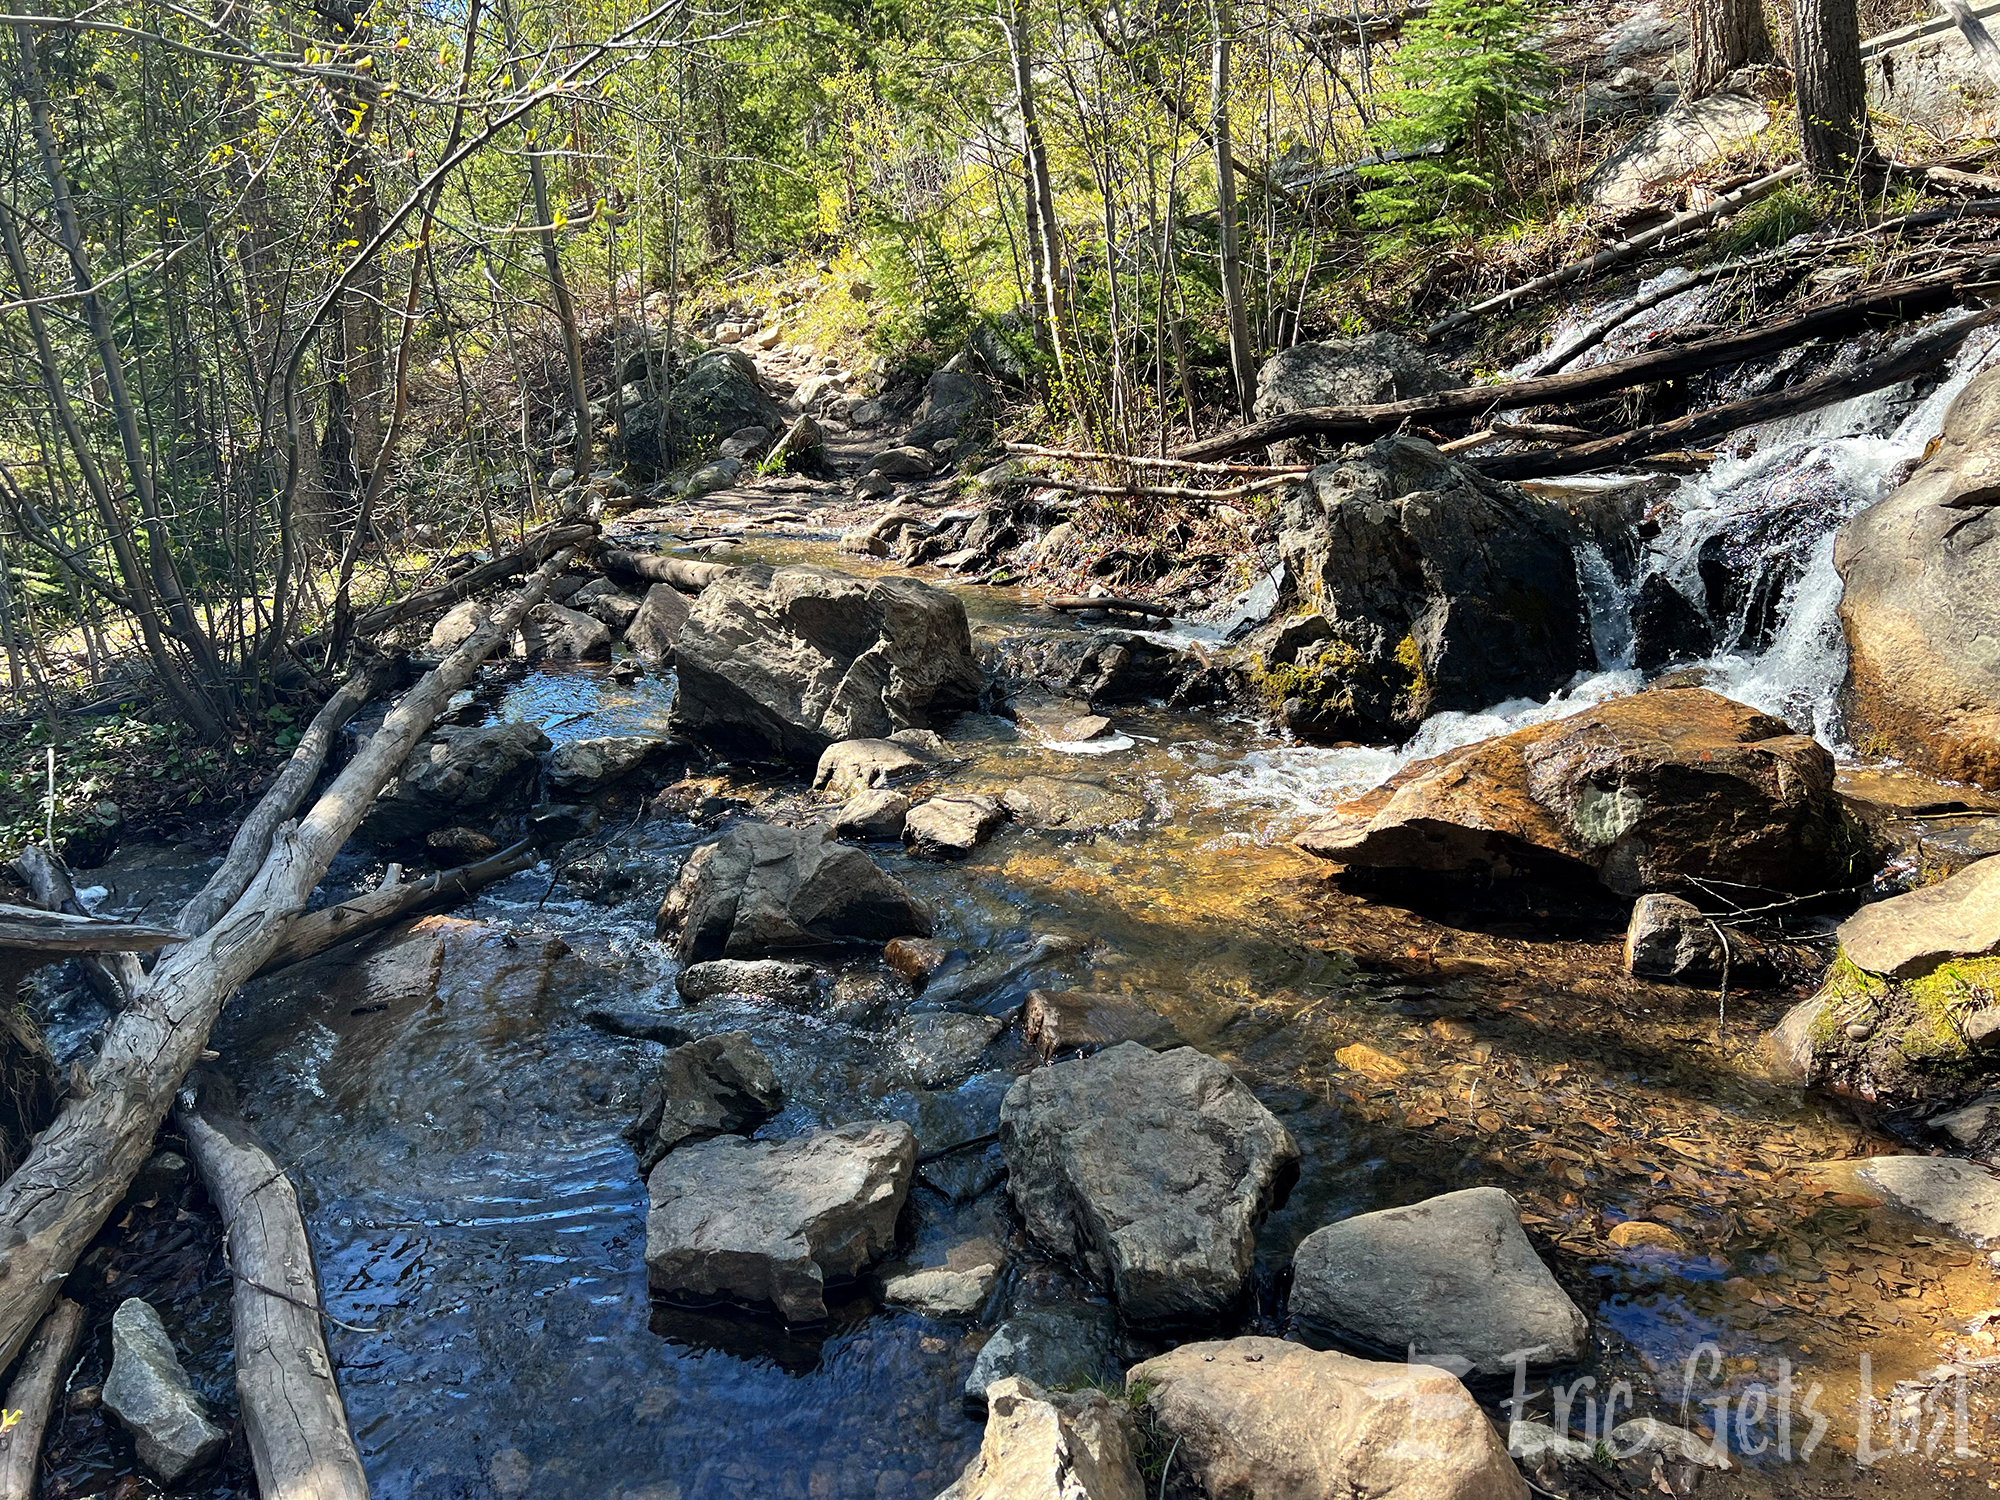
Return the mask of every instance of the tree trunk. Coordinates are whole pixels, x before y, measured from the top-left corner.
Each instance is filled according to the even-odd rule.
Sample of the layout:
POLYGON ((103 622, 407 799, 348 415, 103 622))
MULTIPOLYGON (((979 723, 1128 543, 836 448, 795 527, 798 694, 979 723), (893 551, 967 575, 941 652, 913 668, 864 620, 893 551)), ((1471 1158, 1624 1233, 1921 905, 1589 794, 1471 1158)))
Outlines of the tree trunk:
POLYGON ((1228 104, 1232 19, 1228 0, 1211 0, 1211 136, 1214 144, 1219 224, 1219 272, 1229 332, 1231 363, 1239 409, 1245 422, 1252 419, 1255 398, 1256 372, 1243 289, 1237 201, 1230 143, 1228 104))
POLYGON ((0 1500, 33 1500, 36 1491, 41 1443, 51 1411, 64 1386, 84 1322, 84 1309, 75 1302, 59 1298, 42 1324, 6 1394, 5 1409, 12 1423, 0 1437, 0 1500))
POLYGON ((1859 49, 1859 26, 1856 0, 1794 0, 1794 68, 1798 114, 1804 158, 1814 177, 1822 181, 1846 180, 1871 161, 1873 152, 1868 133, 1865 80, 1859 49))
POLYGON ((1061 327, 1061 243, 1048 168, 1047 154, 1040 132, 1035 102, 1030 28, 1022 0, 1008 0, 999 17, 1009 45, 1017 111, 1020 117, 1032 266, 1040 306, 1037 313, 1046 331, 1047 345, 1055 356, 1059 374, 1066 374, 1061 327))
POLYGON ((1771 62, 1775 56, 1771 34, 1765 17, 1762 0, 1695 0, 1692 10, 1693 71, 1688 90, 1690 97, 1701 97, 1715 91, 1730 74, 1745 66, 1771 62))

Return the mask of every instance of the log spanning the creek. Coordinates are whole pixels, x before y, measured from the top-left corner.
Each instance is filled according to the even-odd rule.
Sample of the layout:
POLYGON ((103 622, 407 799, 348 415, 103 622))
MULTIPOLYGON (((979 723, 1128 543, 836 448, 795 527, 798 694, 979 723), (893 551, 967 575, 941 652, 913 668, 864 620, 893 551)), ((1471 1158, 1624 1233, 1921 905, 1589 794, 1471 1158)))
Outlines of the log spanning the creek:
POLYGON ((602 553, 600 561, 606 573, 616 581, 631 583, 667 583, 680 592, 698 594, 710 584, 735 573, 737 569, 731 565, 701 561, 623 548, 611 548, 602 553))
POLYGON ((377 635, 411 618, 453 605, 493 585, 531 571, 559 550, 585 543, 596 536, 600 528, 592 521, 550 526, 532 534, 517 549, 471 569, 447 583, 421 590, 394 602, 362 613, 354 622, 353 635, 362 638, 377 635))
POLYGON ((277 829, 268 854, 242 894, 212 927, 175 948, 155 968, 107 1031, 97 1060, 52 1124, 37 1137, 24 1164, 0 1188, 0 1368, 13 1361, 56 1296, 61 1283, 129 1188, 228 997, 263 966, 381 790, 457 691, 470 681, 485 658, 509 639, 570 556, 567 548, 554 554, 465 642, 410 690, 301 820, 277 829))

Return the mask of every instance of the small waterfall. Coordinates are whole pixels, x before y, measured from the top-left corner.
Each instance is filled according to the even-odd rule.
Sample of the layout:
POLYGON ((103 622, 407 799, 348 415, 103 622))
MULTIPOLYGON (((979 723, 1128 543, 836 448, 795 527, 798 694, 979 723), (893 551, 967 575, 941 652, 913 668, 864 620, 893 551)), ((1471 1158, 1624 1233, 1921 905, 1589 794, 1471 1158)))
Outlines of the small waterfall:
POLYGON ((1578 584, 1586 605, 1593 648, 1598 665, 1604 670, 1622 670, 1632 665, 1633 630, 1631 593, 1619 579, 1601 545, 1589 540, 1577 548, 1575 556, 1578 584))

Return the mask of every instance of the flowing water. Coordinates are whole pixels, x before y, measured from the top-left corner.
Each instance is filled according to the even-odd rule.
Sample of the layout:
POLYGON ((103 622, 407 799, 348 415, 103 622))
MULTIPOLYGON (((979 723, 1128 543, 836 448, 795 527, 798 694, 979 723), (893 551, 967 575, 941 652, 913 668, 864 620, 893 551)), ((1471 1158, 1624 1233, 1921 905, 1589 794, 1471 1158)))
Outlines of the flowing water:
MULTIPOLYGON (((1977 1317, 1999 1301, 1988 1257, 1832 1190, 1808 1170, 1823 1161, 1908 1148, 1767 1077, 1756 1042, 1800 992, 1706 992, 1629 980, 1620 963, 1621 913, 1524 897, 1514 909, 1408 906, 1339 889, 1287 841, 1309 816, 1407 761, 1635 689, 1629 603, 1645 573, 1692 580, 1705 544, 1753 536, 1779 578, 1762 632, 1725 620, 1705 670, 1724 691, 1791 717, 1840 748, 1832 529, 1918 457, 1950 395, 1994 347, 1986 340, 1923 399, 1896 392, 1759 432, 1707 475, 1681 483, 1638 561, 1580 557, 1602 666, 1550 701, 1438 716, 1401 750, 1306 748, 1244 722, 1150 711, 1120 713, 1111 740, 1065 743, 1059 704, 956 725, 953 787, 997 790, 1031 773, 1087 779, 1143 799, 1145 816, 1096 836, 1007 828, 967 862, 941 867, 874 852, 939 911, 939 938, 976 956, 1055 934, 1053 953, 958 1002, 1002 1015, 1038 984, 1130 994, 1235 1068, 1291 1129, 1305 1154, 1301 1182, 1260 1233, 1255 1298, 1236 1327, 1278 1331, 1290 1249, 1324 1222, 1483 1182, 1508 1187, 1556 1274, 1594 1319, 1572 1419, 1622 1381, 1630 1411, 1712 1426, 1720 1409, 1738 1454, 1710 1494, 1849 1494, 1888 1424, 1863 1403, 1947 1359, 1995 1352, 1977 1317), (1808 1463, 1797 1456, 1813 1417, 1803 1413, 1781 1458, 1771 1397, 1782 1372, 1829 1425, 1808 1463), (1683 1249, 1614 1248, 1610 1228, 1637 1216, 1674 1228, 1683 1249)), ((899 1261, 934 1266, 970 1242, 1006 1246, 1009 1271, 980 1319, 932 1319, 849 1288, 823 1327, 790 1331, 751 1311, 670 1307, 649 1296, 643 1263, 645 1189, 620 1133, 662 1049, 587 1025, 593 1005, 670 1012, 693 1033, 746 1028, 772 1059, 787 1099, 769 1137, 870 1117, 978 1116, 1032 1057, 1005 1037, 960 1090, 923 1091, 884 1035, 911 999, 856 957, 823 1014, 728 1003, 682 1007, 652 915, 681 858, 713 828, 626 811, 561 868, 541 867, 493 888, 398 959, 279 976, 233 1007, 220 1041, 253 1121, 302 1185, 347 1405, 377 1496, 713 1500, 740 1496, 928 1500, 952 1480, 980 1441, 959 1389, 988 1330, 1007 1311, 1091 1300, 1090 1287, 1028 1246, 998 1190, 958 1203, 926 1184, 914 1190, 899 1261)), ((554 738, 663 729, 673 683, 579 671, 490 674, 465 711, 542 723, 554 738)), ((209 1280, 179 1289, 179 1332, 204 1390, 227 1408, 226 1320, 209 1243, 209 1280)), ((1950 1430, 1939 1449, 1881 1459, 1865 1480, 1891 1494, 1988 1493, 1985 1459, 1953 1456, 1950 1430)), ((797 782, 723 774, 700 790, 776 819, 804 819, 820 806, 797 782)), ((70 1494, 121 1473, 120 1449, 87 1411, 67 1418, 70 1494)), ((161 860, 138 854, 105 875, 111 911, 161 899, 161 860)), ((1004 590, 963 591, 981 632, 1053 623, 1004 590)), ((825 542, 752 538, 743 556, 836 560, 825 542)), ((1974 1383, 1966 1422, 1973 1451, 1990 1442, 1988 1402, 1974 1383)), ((364 885, 376 872, 350 862, 340 880, 364 885)))

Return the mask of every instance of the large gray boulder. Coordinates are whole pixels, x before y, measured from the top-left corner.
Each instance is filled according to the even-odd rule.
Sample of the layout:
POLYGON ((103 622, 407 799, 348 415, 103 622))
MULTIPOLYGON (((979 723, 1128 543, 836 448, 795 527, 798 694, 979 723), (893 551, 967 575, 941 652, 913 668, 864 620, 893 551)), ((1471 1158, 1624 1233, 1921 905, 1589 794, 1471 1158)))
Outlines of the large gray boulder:
POLYGON ((691 611, 691 606, 683 595, 669 583, 654 583, 624 632, 626 644, 650 668, 657 670, 672 663, 676 640, 691 611))
POLYGON ((779 951, 819 948, 848 941, 883 942, 902 936, 928 936, 933 928, 929 909, 860 850, 836 842, 829 827, 797 829, 745 820, 732 826, 720 839, 693 851, 660 909, 656 926, 659 937, 677 939, 677 957, 685 964, 720 958, 763 958, 779 951))
POLYGON ((936 1500, 1147 1500, 1146 1489, 1134 1459, 1135 1440, 1130 1414, 1099 1391, 1053 1392, 1019 1376, 998 1381, 989 1393, 987 1426, 981 1448, 960 1476, 936 1500))
POLYGON ((791 1324, 824 1320, 826 1284, 856 1276, 890 1249, 915 1167, 916 1139, 907 1123, 891 1121, 856 1123, 781 1143, 723 1136, 684 1146, 662 1160, 649 1177, 646 1257, 651 1287, 670 1296, 709 1298, 721 1296, 774 1307, 791 1324))
POLYGON ((1838 928, 1839 952, 1861 970, 1895 979, 1920 978, 1951 957, 1978 958, 2000 954, 2000 855, 1977 861, 1944 881, 1863 907, 1838 928))
POLYGON ((1295 1251, 1291 1309, 1295 1322, 1372 1347, 1425 1359, 1485 1375, 1506 1374, 1524 1357, 1531 1366, 1563 1363, 1579 1355, 1588 1334, 1588 1322, 1537 1256, 1520 1225, 1518 1208, 1509 1193, 1486 1186, 1445 1194, 1413 1205, 1356 1216, 1313 1232, 1295 1251))
POLYGON ((1946 411, 1938 444, 1912 476, 1889 497, 1852 518, 1838 536, 1834 560, 1844 584, 1840 613, 1850 653, 1849 706, 1852 732, 1885 740, 1897 756, 1939 776, 2000 789, 2000 369, 1972 379, 1946 411))
POLYGON ((981 683, 964 608, 954 596, 910 578, 860 579, 812 565, 766 570, 750 567, 703 590, 676 644, 679 691, 672 714, 675 729, 733 754, 812 769, 837 740, 883 738, 898 730, 932 728, 978 703, 981 683))
POLYGON ((227 1433, 210 1421, 200 1400, 196 1397, 157 1312, 142 1299, 128 1298, 117 1308, 112 1321, 112 1367, 103 1387, 103 1403, 133 1437, 140 1462, 169 1485, 219 1454, 227 1443, 227 1433))
POLYGON ((550 748, 550 739, 536 726, 523 723, 501 723, 469 728, 444 728, 417 745, 373 805, 361 828, 362 838, 375 844, 394 844, 416 840, 435 830, 470 818, 490 825, 494 819, 525 807, 533 792, 541 754, 550 748))
POLYGON ((666 400, 646 396, 625 413, 621 441, 615 456, 642 477, 654 478, 713 449, 721 440, 745 428, 759 427, 778 432, 786 426, 786 416, 763 384, 754 361, 736 349, 715 349, 698 356, 680 371, 666 400))
POLYGON ((670 768, 686 766, 689 748, 673 739, 650 735, 597 736, 563 743, 549 754, 544 771, 551 799, 566 801, 586 799, 635 777, 668 775, 670 768))
POLYGON ((986 387, 975 377, 958 370, 938 370, 926 383, 925 394, 906 442, 921 448, 929 448, 942 441, 959 439, 988 413, 991 403, 986 387))
POLYGON ((1300 1154, 1289 1133, 1224 1064, 1188 1047, 1160 1053, 1126 1042, 1083 1059, 1044 1068, 1019 1079, 1003 1103, 999 1133, 1013 1198, 1031 1235, 1049 1250, 1082 1263, 1112 1294, 1124 1318, 1142 1325, 1189 1321, 1221 1315, 1235 1304, 1248 1286, 1257 1224, 1288 1188, 1300 1154))
POLYGON ((778 1108, 782 1097, 770 1063, 745 1032, 718 1033, 672 1049, 663 1057, 659 1073, 642 1094, 639 1111, 624 1133, 637 1152, 641 1173, 649 1173, 666 1154, 687 1141, 747 1132, 769 1118, 778 1108))
POLYGON ((1576 526, 1564 510, 1452 460, 1421 439, 1389 436, 1313 471, 1308 482, 1284 490, 1279 547, 1312 629, 1279 619, 1251 636, 1246 645, 1259 661, 1254 684, 1294 730, 1332 738, 1401 739, 1437 710, 1476 710, 1515 697, 1545 698, 1595 660, 1575 562, 1576 526))
MULTIPOLYGON (((1410 341, 1393 332, 1379 331, 1359 337, 1297 344, 1272 356, 1259 370, 1254 414, 1259 420, 1314 407, 1373 405, 1430 395, 1463 386, 1463 380, 1436 365, 1410 341)), ((1282 462, 1298 462, 1314 451, 1309 439, 1276 445, 1282 462)))
POLYGON ((1175 1447, 1177 1462, 1195 1477, 1204 1495, 1261 1500, 1364 1496, 1411 1500, 1527 1500, 1528 1488, 1490 1420, 1454 1373, 1420 1363, 1375 1362, 1271 1338, 1243 1337, 1221 1342, 1191 1343, 1132 1367, 1126 1385, 1175 1447))

